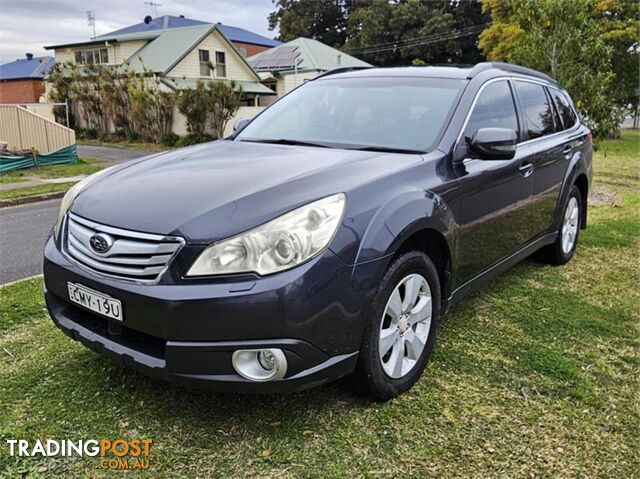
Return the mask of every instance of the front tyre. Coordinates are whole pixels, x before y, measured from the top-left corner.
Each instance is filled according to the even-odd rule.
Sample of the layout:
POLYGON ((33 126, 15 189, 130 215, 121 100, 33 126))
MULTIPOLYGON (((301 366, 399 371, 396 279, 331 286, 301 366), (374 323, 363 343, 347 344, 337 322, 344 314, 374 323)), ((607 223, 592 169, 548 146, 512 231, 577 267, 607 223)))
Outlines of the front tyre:
POLYGON ((441 291, 437 271, 429 257, 419 251, 411 251, 396 258, 387 269, 375 294, 369 313, 354 378, 361 392, 377 401, 385 401, 397 396, 412 387, 420 377, 434 349, 440 314, 441 291))
POLYGON ((582 196, 578 188, 574 185, 571 190, 561 217, 561 225, 554 243, 540 250, 539 255, 542 260, 554 265, 562 265, 567 263, 573 256, 577 247, 580 230, 582 225, 583 205, 582 196))

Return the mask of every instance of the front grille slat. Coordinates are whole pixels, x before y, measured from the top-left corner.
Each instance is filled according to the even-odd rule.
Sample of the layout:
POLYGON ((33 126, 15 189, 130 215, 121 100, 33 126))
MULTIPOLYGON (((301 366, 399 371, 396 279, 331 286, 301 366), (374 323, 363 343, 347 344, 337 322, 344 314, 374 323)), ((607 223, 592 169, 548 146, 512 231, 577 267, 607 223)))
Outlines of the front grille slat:
MULTIPOLYGON (((171 259, 172 255, 167 255, 146 256, 134 255, 130 256, 122 255, 118 256, 110 255, 101 256, 100 261, 110 264, 114 264, 138 266, 150 266, 159 265, 163 266, 171 259)), ((92 253, 85 245, 72 235, 68 235, 69 244, 85 255, 91 257, 92 253)))
POLYGON ((101 225, 69 213, 66 220, 66 237, 65 246, 67 254, 89 269, 112 276, 139 281, 152 282, 157 280, 184 243, 182 238, 165 236, 120 229, 105 225, 101 225), (90 242, 91 237, 98 233, 108 234, 111 238, 112 244, 108 251, 100 253, 93 249, 90 242))

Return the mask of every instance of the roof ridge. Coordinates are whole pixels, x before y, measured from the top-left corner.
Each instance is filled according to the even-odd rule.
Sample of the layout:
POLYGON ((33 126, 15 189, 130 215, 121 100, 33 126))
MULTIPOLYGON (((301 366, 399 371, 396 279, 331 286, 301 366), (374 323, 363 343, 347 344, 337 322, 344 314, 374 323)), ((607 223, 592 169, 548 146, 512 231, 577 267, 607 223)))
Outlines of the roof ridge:
POLYGON ((309 46, 308 42, 309 38, 304 37, 300 37, 302 47, 304 48, 309 59, 310 59, 313 67, 317 69, 320 69, 320 65, 318 60, 316 56, 313 54, 312 50, 309 46))

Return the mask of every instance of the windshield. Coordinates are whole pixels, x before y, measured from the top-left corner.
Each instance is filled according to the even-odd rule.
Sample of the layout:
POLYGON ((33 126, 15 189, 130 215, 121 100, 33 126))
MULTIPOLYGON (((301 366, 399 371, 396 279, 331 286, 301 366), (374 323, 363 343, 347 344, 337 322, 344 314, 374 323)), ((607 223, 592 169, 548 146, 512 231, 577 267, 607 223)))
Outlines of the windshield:
POLYGON ((239 141, 261 141, 277 143, 296 143, 341 148, 422 151, 428 151, 436 139, 452 106, 463 85, 464 80, 420 77, 375 77, 371 78, 329 79, 310 82, 295 90, 267 109, 253 121, 235 138, 239 141))

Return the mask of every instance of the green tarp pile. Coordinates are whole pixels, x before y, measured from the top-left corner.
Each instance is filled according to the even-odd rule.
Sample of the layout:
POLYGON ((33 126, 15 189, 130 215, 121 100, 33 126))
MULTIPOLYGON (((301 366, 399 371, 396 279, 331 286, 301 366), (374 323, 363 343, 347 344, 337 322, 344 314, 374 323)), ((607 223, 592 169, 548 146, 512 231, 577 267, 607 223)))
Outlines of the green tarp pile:
POLYGON ((75 144, 53 152, 45 154, 29 154, 21 156, 4 156, 0 155, 0 172, 4 172, 32 167, 66 163, 73 163, 78 161, 77 151, 77 147, 75 144))

